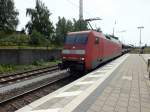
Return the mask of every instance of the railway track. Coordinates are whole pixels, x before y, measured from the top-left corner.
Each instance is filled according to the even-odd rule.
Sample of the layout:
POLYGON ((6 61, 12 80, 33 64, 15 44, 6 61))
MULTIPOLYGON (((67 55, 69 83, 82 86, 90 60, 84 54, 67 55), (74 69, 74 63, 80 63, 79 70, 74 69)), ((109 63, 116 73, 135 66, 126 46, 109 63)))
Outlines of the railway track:
POLYGON ((10 74, 5 76, 0 76, 0 84, 6 84, 11 83, 17 81, 21 81, 23 79, 28 79, 29 77, 36 76, 40 74, 51 72, 59 69, 58 66, 50 66, 52 67, 48 67, 36 69, 28 71, 17 73, 10 74))
POLYGON ((46 83, 44 85, 38 86, 39 87, 33 89, 17 95, 0 101, 0 112, 13 112, 32 102, 52 92, 66 85, 79 78, 81 77, 73 77, 69 75, 64 76, 66 77, 62 77, 56 78, 56 79, 46 83))
MULTIPOLYGON (((18 90, 15 91, 19 93, 20 94, 14 95, 13 95, 10 97, 5 97, 4 95, 5 99, 0 99, 0 112, 13 112, 38 99, 58 89, 74 81, 75 80, 76 80, 82 76, 80 75, 74 75, 74 78, 72 75, 68 75, 66 76, 60 75, 59 79, 58 77, 51 80, 52 81, 46 80, 48 81, 42 81, 46 83, 42 85, 38 83, 34 85, 37 85, 37 87, 35 87, 32 89, 28 90, 25 92, 18 92, 18 90)), ((108 63, 105 63, 100 66, 101 67, 106 64, 108 63)), ((22 91, 24 91, 23 89, 22 91)))

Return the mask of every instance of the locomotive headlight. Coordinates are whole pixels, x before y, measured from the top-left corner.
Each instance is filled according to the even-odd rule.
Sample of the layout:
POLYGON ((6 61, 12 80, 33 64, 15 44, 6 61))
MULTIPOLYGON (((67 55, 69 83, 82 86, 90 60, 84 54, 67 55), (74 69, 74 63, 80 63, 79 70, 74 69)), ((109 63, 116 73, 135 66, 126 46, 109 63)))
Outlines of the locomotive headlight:
POLYGON ((63 57, 63 59, 66 59, 66 57, 63 57))
POLYGON ((84 59, 86 58, 81 58, 82 61, 86 60, 84 59))

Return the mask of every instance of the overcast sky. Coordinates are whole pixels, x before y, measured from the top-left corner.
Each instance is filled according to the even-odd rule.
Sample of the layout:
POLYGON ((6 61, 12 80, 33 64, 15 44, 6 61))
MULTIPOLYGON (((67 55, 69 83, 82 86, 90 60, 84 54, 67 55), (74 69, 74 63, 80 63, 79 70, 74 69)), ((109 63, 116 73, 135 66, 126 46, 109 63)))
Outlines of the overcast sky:
MULTIPOLYGON (((99 17, 103 19, 103 20, 95 22, 92 22, 93 27, 101 27, 101 28, 104 33, 112 34, 113 28, 114 26, 115 28, 115 35, 121 37, 120 40, 124 41, 126 43, 137 45, 139 45, 139 30, 136 28, 139 26, 144 26, 144 28, 142 31, 142 43, 143 45, 147 44, 150 45, 150 0, 83 0, 84 4, 84 19, 89 18, 95 17, 99 17), (125 31, 127 32, 120 32, 122 31, 126 30, 125 31), (116 24, 115 26, 115 22, 116 20, 116 24)), ((64 17, 68 19, 70 19, 74 18, 78 19, 79 13, 78 8, 79 4, 79 0, 41 0, 48 8, 52 14, 51 19, 54 24, 58 21, 58 16, 64 17)), ((19 12, 19 18, 20 22, 18 28, 18 30, 25 26, 25 25, 29 19, 29 18, 26 17, 26 8, 34 8, 35 6, 35 0, 14 0, 16 8, 19 12)))

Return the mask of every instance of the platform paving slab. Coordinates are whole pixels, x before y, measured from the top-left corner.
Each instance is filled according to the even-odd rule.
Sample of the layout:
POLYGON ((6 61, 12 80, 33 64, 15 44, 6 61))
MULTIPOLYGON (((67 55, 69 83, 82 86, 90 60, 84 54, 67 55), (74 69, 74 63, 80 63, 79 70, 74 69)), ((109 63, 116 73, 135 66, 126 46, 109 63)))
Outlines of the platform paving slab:
MULTIPOLYGON (((96 101, 92 104, 86 112, 150 112, 150 85, 148 85, 149 81, 147 75, 148 77, 148 73, 146 70, 146 64, 142 57, 140 55, 136 54, 133 54, 128 57, 128 58, 118 70, 117 68, 116 76, 110 82, 99 96, 96 101)), ((146 60, 149 55, 145 55, 144 58, 146 60)))

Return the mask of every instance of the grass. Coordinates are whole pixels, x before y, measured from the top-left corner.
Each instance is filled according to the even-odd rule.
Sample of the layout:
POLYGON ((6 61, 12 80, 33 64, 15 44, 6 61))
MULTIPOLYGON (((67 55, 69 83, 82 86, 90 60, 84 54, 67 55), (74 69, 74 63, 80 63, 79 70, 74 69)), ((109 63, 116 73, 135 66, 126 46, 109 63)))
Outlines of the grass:
POLYGON ((60 62, 60 60, 56 60, 45 62, 42 60, 40 61, 36 61, 31 64, 27 65, 0 65, 0 74, 5 74, 15 72, 19 72, 28 70, 37 69, 38 68, 51 66, 56 65, 60 62))

